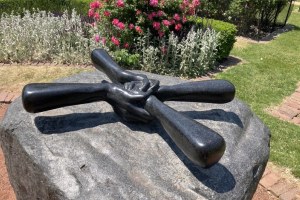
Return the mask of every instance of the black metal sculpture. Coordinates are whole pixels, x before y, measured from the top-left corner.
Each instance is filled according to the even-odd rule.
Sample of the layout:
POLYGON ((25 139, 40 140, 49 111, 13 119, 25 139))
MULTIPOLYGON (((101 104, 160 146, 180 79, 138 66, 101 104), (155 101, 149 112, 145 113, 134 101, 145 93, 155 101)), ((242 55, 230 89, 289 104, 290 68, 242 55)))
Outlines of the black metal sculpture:
POLYGON ((124 70, 115 62, 112 59, 105 50, 97 49, 92 52, 91 57, 96 68, 104 72, 112 82, 103 81, 99 83, 90 84, 86 83, 41 83, 29 84, 24 87, 22 95, 23 103, 24 108, 29 112, 35 113, 66 106, 93 102, 98 101, 107 101, 118 115, 125 120, 132 121, 149 122, 150 120, 157 119, 176 144, 192 162, 203 167, 208 167, 218 162, 224 153, 225 149, 225 141, 219 134, 207 127, 187 117, 164 104, 163 101, 185 101, 194 102, 225 103, 229 102, 234 98, 235 92, 235 88, 230 82, 223 80, 214 80, 195 82, 191 82, 170 86, 159 86, 159 81, 147 78, 144 74, 135 74, 129 71, 124 70))

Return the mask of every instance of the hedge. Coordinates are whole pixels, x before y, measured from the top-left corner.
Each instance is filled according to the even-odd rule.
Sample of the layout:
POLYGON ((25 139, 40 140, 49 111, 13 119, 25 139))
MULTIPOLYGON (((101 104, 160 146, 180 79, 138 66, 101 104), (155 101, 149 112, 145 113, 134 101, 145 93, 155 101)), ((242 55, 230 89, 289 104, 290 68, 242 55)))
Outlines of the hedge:
POLYGON ((287 6, 290 1, 288 0, 228 0, 224 1, 214 0, 201 0, 202 11, 198 14, 205 14, 204 18, 205 17, 216 19, 232 23, 236 25, 240 34, 244 34, 248 35, 250 32, 258 34, 257 30, 264 31, 271 31, 275 24, 277 17, 283 9, 287 6))
MULTIPOLYGON (((74 9, 80 14, 86 16, 87 12, 89 8, 89 3, 94 0, 0 0, 0 16, 2 12, 11 13, 12 11, 21 13, 24 9, 27 10, 32 10, 33 8, 37 8, 43 10, 49 11, 57 14, 61 13, 66 10, 70 10, 74 9)), ((202 28, 204 26, 213 28, 216 31, 220 33, 219 45, 218 49, 217 60, 220 61, 228 57, 233 46, 235 41, 235 36, 237 32, 236 26, 232 24, 218 20, 201 18, 199 17, 194 17, 189 19, 190 23, 195 23, 202 28)))
POLYGON ((213 19, 207 19, 198 17, 194 17, 189 19, 190 22, 194 23, 198 26, 203 27, 210 27, 216 31, 220 33, 218 50, 217 57, 217 61, 221 61, 229 56, 230 52, 231 51, 236 40, 235 39, 236 33, 237 35, 237 30, 236 26, 230 23, 225 22, 213 19))
POLYGON ((48 11, 52 12, 57 14, 62 13, 66 10, 70 11, 74 8, 79 14, 83 15, 87 15, 87 14, 89 7, 89 3, 93 0, 0 0, 0 15, 5 12, 9 14, 13 11, 15 13, 22 13, 23 10, 28 10, 32 11, 34 8, 36 9, 48 11))

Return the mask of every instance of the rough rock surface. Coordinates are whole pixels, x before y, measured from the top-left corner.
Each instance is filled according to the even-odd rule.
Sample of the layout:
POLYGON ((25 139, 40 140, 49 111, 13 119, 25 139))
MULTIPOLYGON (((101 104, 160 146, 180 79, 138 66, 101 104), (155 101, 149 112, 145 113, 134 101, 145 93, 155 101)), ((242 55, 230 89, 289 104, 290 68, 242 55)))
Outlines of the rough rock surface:
MULTIPOLYGON (((221 105, 214 104, 194 103, 168 102, 167 104, 179 111, 218 132, 224 137, 227 145, 225 153, 219 163, 208 169, 199 168, 191 163, 180 151, 175 145, 158 122, 152 122, 148 124, 129 124, 120 120, 113 112, 111 106, 104 102, 100 102, 62 108, 36 114, 27 113, 23 108, 20 97, 10 107, 0 127, 1 143, 5 156, 10 178, 18 199, 165 199, 251 199, 264 170, 269 154, 269 144, 270 134, 268 129, 250 110, 245 104, 235 99, 233 102, 221 105)), ((99 72, 90 72, 63 79, 58 82, 99 82, 104 79, 108 80, 105 75, 99 72)), ((177 78, 147 74, 151 78, 159 79, 162 84, 176 84, 183 81, 177 78)))

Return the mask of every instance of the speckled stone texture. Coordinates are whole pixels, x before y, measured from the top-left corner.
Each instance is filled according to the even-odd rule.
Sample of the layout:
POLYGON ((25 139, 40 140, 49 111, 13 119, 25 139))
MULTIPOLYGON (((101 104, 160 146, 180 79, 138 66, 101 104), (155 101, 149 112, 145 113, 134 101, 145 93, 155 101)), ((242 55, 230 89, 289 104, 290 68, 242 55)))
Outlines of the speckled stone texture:
MULTIPOLYGON (((167 102, 168 105, 214 130, 224 137, 227 147, 224 155, 219 163, 208 169, 202 169, 192 164, 175 145, 158 122, 152 122, 148 124, 130 124, 122 121, 114 114, 110 105, 104 102, 100 102, 62 108, 36 114, 27 113, 23 108, 20 98, 12 103, 1 125, 0 134, 1 143, 5 156, 10 179, 18 199, 154 199, 251 199, 262 175, 269 156, 269 146, 270 134, 268 129, 250 110, 245 104, 236 99, 230 103, 222 104, 187 103, 179 102, 167 102)), ((60 82, 99 82, 104 79, 108 80, 106 76, 99 72, 88 72, 57 81, 60 82)), ((177 78, 145 73, 148 77, 160 80, 162 84, 177 84, 184 81, 177 78)))

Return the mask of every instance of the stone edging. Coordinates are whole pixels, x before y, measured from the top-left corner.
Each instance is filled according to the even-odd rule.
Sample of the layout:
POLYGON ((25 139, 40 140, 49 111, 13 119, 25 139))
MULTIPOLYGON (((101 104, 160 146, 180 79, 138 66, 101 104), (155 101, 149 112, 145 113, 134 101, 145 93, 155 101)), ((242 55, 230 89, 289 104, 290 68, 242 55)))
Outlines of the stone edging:
POLYGON ((275 116, 278 117, 283 120, 291 122, 295 124, 300 125, 300 83, 297 85, 299 85, 295 92, 290 96, 285 99, 281 104, 281 105, 273 109, 271 109, 270 113, 275 116))
POLYGON ((300 183, 294 182, 296 181, 286 179, 283 175, 284 173, 277 170, 273 169, 273 167, 268 164, 262 177, 259 183, 261 186, 273 195, 281 200, 300 200, 300 183))
POLYGON ((18 93, 1 92, 0 93, 0 103, 2 103, 9 104, 13 101, 18 97, 21 95, 18 93))

